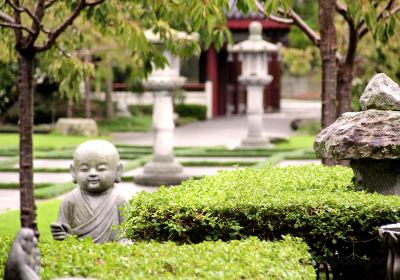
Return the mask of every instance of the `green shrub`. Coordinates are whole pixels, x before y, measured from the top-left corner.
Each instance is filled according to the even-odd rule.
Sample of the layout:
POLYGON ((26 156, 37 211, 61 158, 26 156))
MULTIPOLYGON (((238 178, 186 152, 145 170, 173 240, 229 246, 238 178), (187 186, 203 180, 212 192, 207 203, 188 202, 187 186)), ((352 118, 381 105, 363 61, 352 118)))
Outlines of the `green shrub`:
POLYGON ((151 116, 152 114, 153 106, 151 105, 129 105, 128 108, 132 115, 136 116, 147 115, 151 116))
MULTIPOLYGON (((41 242, 40 246, 43 266, 42 279, 53 279, 57 277, 75 276, 94 277, 98 279, 291 279, 315 279, 315 273, 310 263, 311 259, 305 244, 294 238, 286 237, 283 241, 275 242, 266 242, 253 238, 242 241, 234 241, 227 243, 219 242, 206 242, 195 245, 177 245, 171 242, 163 243, 150 242, 136 243, 130 246, 125 246, 114 243, 99 245, 94 244, 88 239, 80 241, 71 238, 62 242, 53 241, 41 242)), ((5 237, 0 243, 9 245, 0 247, 0 277, 4 270, 4 264, 11 239, 5 237)))
POLYGON ((207 110, 206 106, 202 105, 194 104, 176 104, 174 110, 179 116, 184 118, 187 117, 193 117, 197 119, 198 120, 205 120, 207 116, 207 110))
POLYGON ((124 234, 131 240, 145 240, 152 239, 160 241, 169 240, 191 243, 220 239, 224 241, 244 238, 248 236, 257 236, 265 240, 271 240, 282 235, 291 234, 304 239, 311 248, 317 262, 326 257, 333 256, 341 258, 358 255, 376 258, 375 251, 379 244, 376 239, 378 226, 394 222, 400 220, 400 198, 396 196, 386 196, 355 191, 352 182, 352 172, 350 168, 338 167, 311 166, 276 168, 269 167, 257 170, 251 169, 221 172, 215 176, 207 177, 197 181, 190 180, 177 187, 163 188, 151 194, 141 193, 131 199, 130 204, 125 211, 127 220, 122 226, 124 234))

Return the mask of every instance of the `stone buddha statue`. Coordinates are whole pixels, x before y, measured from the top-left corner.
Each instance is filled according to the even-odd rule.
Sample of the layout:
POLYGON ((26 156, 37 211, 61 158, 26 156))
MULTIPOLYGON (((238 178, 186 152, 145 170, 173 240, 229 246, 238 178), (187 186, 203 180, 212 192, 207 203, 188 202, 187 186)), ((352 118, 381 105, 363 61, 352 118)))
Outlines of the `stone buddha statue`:
POLYGON ((50 225, 53 238, 57 240, 62 240, 71 235, 75 235, 79 238, 91 237, 95 243, 102 243, 116 241, 117 233, 114 227, 120 225, 123 219, 121 215, 121 208, 128 200, 114 187, 114 183, 119 183, 122 173, 122 167, 118 152, 114 145, 107 141, 103 140, 90 140, 79 145, 74 154, 74 160, 70 168, 71 174, 74 182, 80 186, 66 195, 62 202, 59 212, 58 221, 50 225))

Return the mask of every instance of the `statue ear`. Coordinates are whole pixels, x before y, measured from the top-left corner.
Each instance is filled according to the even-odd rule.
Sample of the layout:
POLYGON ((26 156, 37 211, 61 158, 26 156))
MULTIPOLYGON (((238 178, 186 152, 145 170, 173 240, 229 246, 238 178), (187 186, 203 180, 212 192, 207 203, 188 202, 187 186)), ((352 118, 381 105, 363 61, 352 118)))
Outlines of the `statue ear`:
POLYGON ((115 183, 119 183, 121 180, 122 175, 123 171, 123 168, 122 163, 118 163, 117 168, 116 166, 116 170, 115 183))
POLYGON ((74 184, 78 183, 77 182, 76 178, 75 169, 73 164, 71 164, 70 167, 70 173, 72 177, 73 181, 74 184))

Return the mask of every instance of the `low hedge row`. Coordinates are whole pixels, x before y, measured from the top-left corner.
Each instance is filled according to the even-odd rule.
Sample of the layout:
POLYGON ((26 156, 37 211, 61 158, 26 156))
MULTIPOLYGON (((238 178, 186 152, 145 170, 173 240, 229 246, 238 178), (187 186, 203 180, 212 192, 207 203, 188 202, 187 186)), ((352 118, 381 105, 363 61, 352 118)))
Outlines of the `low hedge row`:
POLYGON ((192 117, 198 120, 205 120, 207 117, 207 107, 203 105, 193 104, 176 104, 174 110, 180 117, 192 117))
MULTIPOLYGON (((192 117, 197 119, 198 120, 205 120, 207 116, 206 115, 207 110, 206 106, 202 105, 194 104, 176 104, 174 110, 180 117, 192 117)), ((128 106, 130 112, 134 115, 150 115, 152 114, 153 106, 151 105, 132 105, 128 106)))
MULTIPOLYGON (((267 242, 252 238, 241 241, 234 241, 226 243, 220 241, 214 242, 206 242, 195 245, 177 245, 173 243, 142 242, 127 246, 112 243, 100 245, 93 244, 89 239, 79 241, 71 238, 62 242, 52 241, 44 241, 39 244, 42 256, 42 279, 53 279, 57 277, 77 276, 92 277, 99 279, 291 279, 315 279, 315 273, 311 263, 311 258, 306 245, 298 239, 287 237, 283 241, 275 242, 267 242)), ((0 248, 0 277, 1 279, 11 239, 0 239, 0 244, 8 244, 0 248)))
POLYGON ((400 220, 400 197, 356 192, 352 183, 352 172, 350 168, 338 167, 311 166, 276 168, 269 167, 257 170, 251 169, 221 172, 217 175, 199 180, 190 180, 177 187, 163 188, 151 194, 141 193, 131 199, 130 204, 125 210, 126 221, 122 226, 122 231, 127 238, 134 240, 145 240, 152 239, 160 241, 170 240, 188 243, 197 243, 207 240, 228 240, 244 238, 248 236, 257 236, 265 240, 271 240, 287 234, 303 238, 311 248, 314 258, 317 262, 330 257, 338 258, 329 262, 342 264, 347 257, 366 256, 382 265, 386 260, 378 260, 375 254, 379 244, 377 240, 377 227, 400 220))

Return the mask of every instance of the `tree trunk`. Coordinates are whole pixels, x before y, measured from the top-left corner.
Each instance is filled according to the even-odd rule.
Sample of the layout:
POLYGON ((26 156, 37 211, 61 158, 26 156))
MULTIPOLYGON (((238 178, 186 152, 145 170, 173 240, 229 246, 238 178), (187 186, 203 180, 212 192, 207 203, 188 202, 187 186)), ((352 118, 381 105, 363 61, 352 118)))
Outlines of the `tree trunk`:
MULTIPOLYGON (((325 128, 333 123, 336 118, 336 100, 335 102, 336 94, 337 73, 336 50, 337 52, 336 38, 336 30, 334 25, 335 5, 336 0, 319 0, 319 26, 321 39, 320 42, 320 50, 322 62, 322 112, 321 127, 325 128)), ((336 161, 327 159, 321 159, 325 165, 333 165, 337 164, 336 161)))
POLYGON ((19 63, 18 84, 19 96, 19 125, 20 143, 19 147, 20 151, 20 166, 19 170, 20 180, 20 198, 21 220, 21 226, 31 228, 35 233, 38 238, 39 234, 36 221, 36 207, 34 199, 33 186, 33 149, 32 144, 33 122, 33 79, 34 55, 28 56, 19 55, 18 61, 19 63))
POLYGON ((85 105, 85 118, 91 118, 91 108, 90 91, 90 85, 89 78, 86 78, 84 82, 84 87, 85 105))
MULTIPOLYGON (((85 110, 85 118, 91 118, 91 109, 90 90, 90 78, 88 77, 86 77, 84 81, 84 94, 85 102, 84 106, 85 110)), ((91 62, 91 56, 89 55, 85 55, 84 59, 86 64, 91 62)))
POLYGON ((114 110, 114 106, 112 98, 113 88, 113 72, 111 62, 108 66, 108 74, 106 80, 106 115, 107 119, 111 119, 114 118, 115 114, 114 110))
POLYGON ((351 104, 352 91, 353 69, 353 64, 343 63, 339 63, 337 78, 337 98, 338 102, 337 111, 337 117, 346 112, 352 111, 351 104))
POLYGON ((73 102, 71 98, 68 99, 67 108, 67 118, 73 118, 73 102))
POLYGON ((336 52, 337 48, 336 41, 336 32, 334 24, 335 4, 335 0, 319 0, 319 25, 321 38, 320 43, 320 50, 322 61, 322 128, 325 128, 334 122, 336 118, 336 104, 335 100, 336 96, 336 83, 337 71, 336 52))

